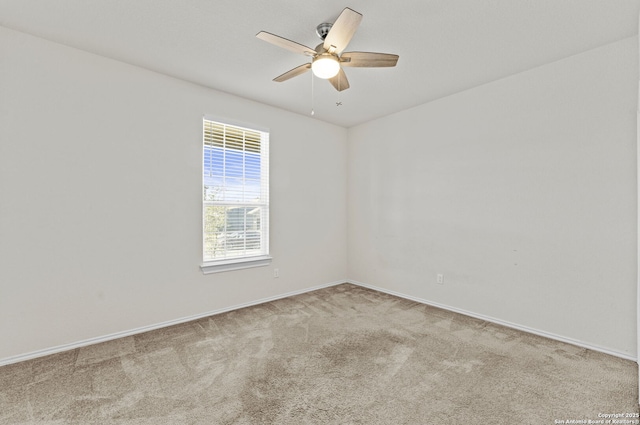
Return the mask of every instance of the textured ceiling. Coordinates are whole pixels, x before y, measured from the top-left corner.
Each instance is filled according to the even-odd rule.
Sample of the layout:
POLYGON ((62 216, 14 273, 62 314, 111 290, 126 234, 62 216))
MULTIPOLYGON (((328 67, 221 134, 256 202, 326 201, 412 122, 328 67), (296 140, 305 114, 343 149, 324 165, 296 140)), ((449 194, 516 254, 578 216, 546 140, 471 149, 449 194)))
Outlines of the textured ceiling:
POLYGON ((280 83, 273 82, 272 78, 307 61, 306 57, 274 46, 256 38, 255 33, 264 30, 312 47, 320 42, 314 31, 320 22, 333 22, 345 6, 364 14, 363 21, 346 51, 373 51, 399 54, 398 67, 374 69, 346 68, 351 88, 338 94, 326 81, 315 79, 313 102, 317 119, 348 127, 638 34, 639 0, 407 0, 395 2, 378 0, 322 1, 270 0, 0 0, 0 25, 81 49, 308 116, 312 108, 311 73, 280 83))

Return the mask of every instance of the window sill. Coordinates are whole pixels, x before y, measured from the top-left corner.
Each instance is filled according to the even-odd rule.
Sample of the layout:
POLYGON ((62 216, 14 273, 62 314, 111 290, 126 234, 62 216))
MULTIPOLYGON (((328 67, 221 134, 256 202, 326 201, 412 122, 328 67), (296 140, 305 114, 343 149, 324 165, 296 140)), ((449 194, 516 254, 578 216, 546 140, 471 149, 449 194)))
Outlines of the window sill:
POLYGON ((257 267, 266 266, 271 263, 272 257, 266 255, 262 256, 248 257, 230 260, 222 260, 203 263, 200 267, 204 275, 205 274, 209 274, 243 269, 257 267))

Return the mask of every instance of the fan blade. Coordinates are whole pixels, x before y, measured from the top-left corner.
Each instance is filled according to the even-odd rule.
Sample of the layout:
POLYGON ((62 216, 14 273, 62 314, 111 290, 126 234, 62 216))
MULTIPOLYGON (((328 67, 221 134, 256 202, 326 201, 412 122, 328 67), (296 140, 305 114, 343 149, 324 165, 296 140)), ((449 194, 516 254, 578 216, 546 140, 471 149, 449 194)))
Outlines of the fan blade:
POLYGON ((311 69, 311 64, 307 63, 306 63, 290 70, 277 77, 273 79, 273 81, 280 82, 282 82, 294 77, 302 74, 306 72, 310 69, 311 69))
POLYGON ((325 50, 339 55, 347 46, 358 27, 362 19, 362 15, 359 13, 349 8, 345 8, 332 26, 324 41, 323 46, 325 50))
POLYGON ((336 76, 329 79, 330 83, 337 89, 335 90, 342 91, 348 89, 350 86, 346 75, 343 69, 340 69, 339 73, 336 76))
POLYGON ((255 35, 258 38, 282 48, 292 51, 295 53, 300 53, 311 56, 316 54, 316 50, 309 47, 287 39, 264 31, 262 31, 255 35))
POLYGON ((346 52, 341 55, 341 65, 348 67, 392 67, 396 65, 400 56, 393 54, 366 52, 346 52))

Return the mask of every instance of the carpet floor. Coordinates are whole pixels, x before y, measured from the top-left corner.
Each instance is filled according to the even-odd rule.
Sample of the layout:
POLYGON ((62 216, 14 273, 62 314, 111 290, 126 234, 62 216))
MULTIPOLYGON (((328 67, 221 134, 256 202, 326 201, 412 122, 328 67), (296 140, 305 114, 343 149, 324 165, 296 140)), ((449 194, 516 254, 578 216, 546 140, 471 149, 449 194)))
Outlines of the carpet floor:
POLYGON ((238 424, 530 424, 593 423, 638 423, 637 365, 633 362, 544 338, 345 283, 309 293, 0 368, 0 424, 238 424))

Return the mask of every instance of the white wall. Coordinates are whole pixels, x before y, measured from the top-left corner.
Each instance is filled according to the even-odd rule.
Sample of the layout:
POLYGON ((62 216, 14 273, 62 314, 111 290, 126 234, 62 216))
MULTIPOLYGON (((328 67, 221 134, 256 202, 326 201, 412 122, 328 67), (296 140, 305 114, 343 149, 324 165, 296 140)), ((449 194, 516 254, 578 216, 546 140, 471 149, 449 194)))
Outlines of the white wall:
POLYGON ((528 328, 632 357, 636 354, 636 156, 637 36, 352 128, 349 132, 348 209, 348 275, 352 280, 528 328), (445 285, 436 284, 436 273, 444 273, 445 285))
POLYGON ((629 39, 347 130, 0 27, 0 342, 0 360, 37 351, 237 305, 346 279, 357 281, 576 340, 624 354, 635 355, 636 202, 635 115, 637 84, 637 38, 629 39), (272 266, 205 276, 200 273, 201 118, 206 113, 271 128, 271 236, 272 266), (435 285, 435 273, 445 273, 445 285, 435 285), (280 279, 271 277, 274 266, 280 269, 280 279))
POLYGON ((346 129, 195 85, 0 27, 0 342, 0 360, 62 345, 195 315, 346 279, 346 129), (204 276, 199 269, 201 255, 201 121, 204 113, 268 127, 271 131, 271 242, 272 266, 204 276), (273 267, 280 268, 280 278, 273 279, 273 267))

